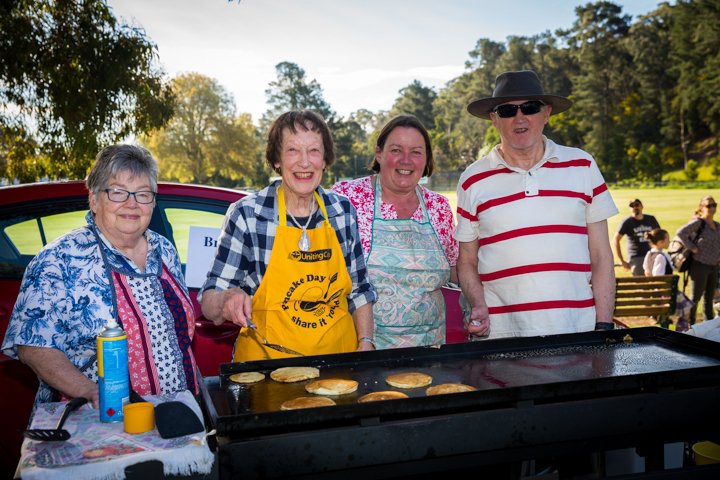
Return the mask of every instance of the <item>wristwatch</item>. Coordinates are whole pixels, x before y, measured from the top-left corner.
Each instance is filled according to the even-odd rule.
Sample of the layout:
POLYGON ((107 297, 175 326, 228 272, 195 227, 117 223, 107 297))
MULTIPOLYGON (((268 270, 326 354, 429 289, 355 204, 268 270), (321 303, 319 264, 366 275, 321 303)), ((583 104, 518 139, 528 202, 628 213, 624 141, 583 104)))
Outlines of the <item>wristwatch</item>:
POLYGON ((359 338, 358 337, 358 342, 365 342, 370 343, 375 349, 374 339, 370 337, 364 336, 359 338))
POLYGON ((597 322, 595 325, 595 330, 614 330, 614 326, 615 327, 613 322, 597 322))

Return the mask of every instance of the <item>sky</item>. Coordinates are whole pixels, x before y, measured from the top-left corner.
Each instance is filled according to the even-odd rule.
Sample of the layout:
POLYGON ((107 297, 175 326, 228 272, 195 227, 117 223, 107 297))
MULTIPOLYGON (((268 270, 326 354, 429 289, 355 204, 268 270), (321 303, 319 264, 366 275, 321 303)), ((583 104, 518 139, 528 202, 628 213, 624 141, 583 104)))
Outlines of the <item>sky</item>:
MULTIPOLYGON (((322 86, 325 100, 343 118, 362 107, 372 111, 389 110, 398 96, 398 91, 415 80, 439 90, 450 80, 462 74, 471 51, 480 37, 502 42, 512 35, 529 36, 572 26, 575 19, 575 7, 588 2, 572 0, 235 0, 107 0, 115 15, 130 25, 142 27, 158 48, 160 63, 170 77, 189 72, 197 72, 217 80, 234 98, 238 113, 250 113, 255 124, 267 109, 265 91, 276 78, 275 65, 286 60, 295 63, 305 70, 308 81, 314 79, 322 86)), ((659 0, 627 0, 615 2, 634 19, 657 8, 659 0)))

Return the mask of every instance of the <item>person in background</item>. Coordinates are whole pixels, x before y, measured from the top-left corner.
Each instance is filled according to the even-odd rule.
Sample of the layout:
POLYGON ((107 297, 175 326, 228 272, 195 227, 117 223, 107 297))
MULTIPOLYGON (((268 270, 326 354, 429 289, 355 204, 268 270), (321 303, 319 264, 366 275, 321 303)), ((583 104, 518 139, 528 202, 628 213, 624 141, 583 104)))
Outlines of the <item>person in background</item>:
POLYGON ((255 195, 243 198, 229 207, 219 239, 215 260, 198 297, 204 315, 217 324, 228 321, 242 327, 233 352, 234 362, 287 357, 287 353, 278 352, 265 346, 263 339, 307 355, 373 350, 372 306, 377 296, 368 279, 354 208, 348 199, 319 187, 324 171, 335 162, 334 147, 330 131, 322 117, 311 111, 287 111, 274 121, 268 135, 266 161, 281 177, 255 195))
POLYGON ((378 291, 378 300, 374 307, 375 340, 377 348, 386 348, 439 345, 445 342, 445 306, 441 288, 448 281, 456 282, 455 266, 457 261, 458 245, 453 237, 454 227, 452 210, 446 198, 418 184, 421 178, 432 175, 434 167, 432 148, 428 132, 416 116, 402 115, 391 119, 382 129, 376 141, 375 155, 371 168, 376 174, 350 181, 341 181, 332 190, 348 197, 357 210, 361 239, 371 281, 378 291))
POLYGON ((635 199, 628 204, 631 209, 631 215, 625 218, 614 235, 613 244, 615 253, 623 268, 631 271, 632 275, 641 276, 645 274, 643 268, 643 263, 647 253, 650 249, 645 236, 645 233, 660 227, 655 217, 651 215, 643 213, 643 204, 639 199, 635 199), (624 259, 620 243, 623 236, 627 235, 627 247, 628 261, 624 259))
POLYGON ((670 238, 667 230, 657 228, 645 233, 645 238, 652 248, 647 253, 643 262, 644 276, 652 276, 669 275, 673 273, 673 267, 672 262, 666 250, 669 246, 670 238))
POLYGON ((457 193, 458 223, 456 237, 460 243, 458 265, 459 282, 467 305, 466 325, 470 336, 491 338, 541 335, 611 329, 615 286, 612 252, 609 245, 606 219, 616 214, 617 210, 596 163, 590 154, 579 149, 559 145, 543 136, 543 130, 551 115, 567 110, 573 103, 564 97, 546 94, 536 73, 532 71, 511 71, 498 75, 493 95, 468 104, 469 113, 480 118, 489 119, 500 134, 501 142, 489 154, 470 165, 460 177, 457 193))
POLYGON ((41 382, 35 403, 57 401, 62 398, 85 397, 98 407, 96 337, 110 318, 115 318, 127 334, 131 387, 140 394, 157 394, 188 390, 199 394, 199 377, 191 348, 195 316, 176 250, 166 238, 148 229, 156 198, 158 167, 150 152, 140 147, 129 145, 113 145, 100 151, 86 179, 90 210, 86 217, 88 224, 61 237, 45 246, 27 266, 2 347, 3 353, 27 364, 36 372, 41 382))
POLYGON ((676 234, 685 247, 694 255, 689 271, 691 283, 692 300, 695 304, 690 313, 690 323, 695 324, 697 306, 702 298, 705 319, 709 320, 715 317, 713 302, 713 298, 718 282, 718 267, 720 263, 720 224, 713 219, 717 209, 717 204, 712 196, 705 196, 700 202, 699 206, 690 222, 679 228, 676 234))

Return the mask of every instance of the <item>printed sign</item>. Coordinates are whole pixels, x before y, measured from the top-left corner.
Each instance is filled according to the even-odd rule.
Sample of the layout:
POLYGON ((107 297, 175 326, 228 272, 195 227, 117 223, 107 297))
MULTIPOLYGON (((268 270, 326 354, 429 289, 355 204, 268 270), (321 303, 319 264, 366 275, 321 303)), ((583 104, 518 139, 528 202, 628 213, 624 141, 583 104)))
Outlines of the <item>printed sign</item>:
POLYGON ((217 248, 217 239, 220 233, 220 229, 216 228, 189 226, 189 233, 186 268, 185 275, 188 288, 200 288, 205 281, 207 273, 211 268, 217 248))

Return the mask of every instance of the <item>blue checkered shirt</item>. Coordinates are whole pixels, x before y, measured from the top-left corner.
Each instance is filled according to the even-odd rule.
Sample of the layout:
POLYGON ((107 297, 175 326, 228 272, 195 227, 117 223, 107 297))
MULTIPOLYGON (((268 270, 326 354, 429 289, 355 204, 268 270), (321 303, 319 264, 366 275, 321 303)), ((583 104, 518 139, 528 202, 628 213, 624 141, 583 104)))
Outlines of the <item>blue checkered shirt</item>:
MULTIPOLYGON (((223 290, 239 287, 250 295, 254 295, 260 284, 269 263, 278 221, 277 190, 281 182, 278 180, 256 194, 242 199, 230 205, 226 214, 223 227, 218 240, 218 247, 212 267, 197 299, 201 301, 203 292, 209 290, 223 290)), ((336 233, 352 283, 352 290, 347 299, 350 313, 365 304, 375 302, 377 295, 375 289, 369 281, 357 224, 355 208, 346 197, 330 192, 318 186, 318 191, 325 205, 329 220, 336 233)), ((313 215, 308 228, 315 228, 323 222, 322 212, 318 209, 313 215)))

